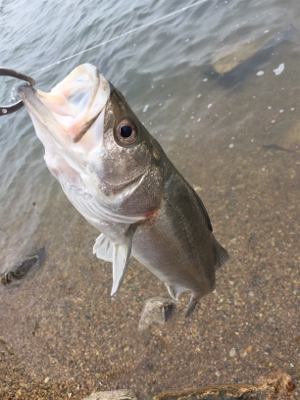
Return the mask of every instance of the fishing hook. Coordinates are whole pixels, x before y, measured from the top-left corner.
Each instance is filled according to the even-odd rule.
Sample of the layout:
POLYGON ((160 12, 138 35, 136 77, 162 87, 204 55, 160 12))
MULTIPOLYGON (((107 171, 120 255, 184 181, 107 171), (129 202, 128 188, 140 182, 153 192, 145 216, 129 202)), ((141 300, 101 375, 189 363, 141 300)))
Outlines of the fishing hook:
MULTIPOLYGON (((28 82, 30 86, 34 86, 36 81, 32 78, 13 70, 4 68, 0 68, 0 76, 8 76, 16 78, 28 82)), ((24 106, 23 101, 19 101, 13 104, 5 106, 0 106, 0 116, 11 114, 15 112, 24 106)))

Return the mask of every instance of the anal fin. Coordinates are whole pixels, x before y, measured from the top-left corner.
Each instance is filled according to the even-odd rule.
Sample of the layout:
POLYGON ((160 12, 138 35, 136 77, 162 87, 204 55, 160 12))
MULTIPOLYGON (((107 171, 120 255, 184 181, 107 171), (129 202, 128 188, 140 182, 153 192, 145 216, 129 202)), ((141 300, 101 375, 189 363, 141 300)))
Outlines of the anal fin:
POLYGON ((190 290, 183 287, 177 286, 173 286, 166 284, 166 286, 168 290, 169 293, 174 300, 179 301, 179 296, 184 292, 190 290))
MULTIPOLYGON (((184 292, 190 290, 183 287, 177 286, 166 285, 169 293, 174 300, 179 301, 179 296, 184 292)), ((185 317, 189 317, 194 310, 199 300, 202 296, 198 294, 196 295, 192 293, 187 309, 185 313, 185 317)))

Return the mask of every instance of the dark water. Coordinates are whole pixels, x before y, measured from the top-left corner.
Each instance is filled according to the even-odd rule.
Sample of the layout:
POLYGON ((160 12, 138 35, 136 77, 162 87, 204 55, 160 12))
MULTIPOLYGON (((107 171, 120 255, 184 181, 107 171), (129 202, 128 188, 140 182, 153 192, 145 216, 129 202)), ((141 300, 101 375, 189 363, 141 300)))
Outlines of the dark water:
MULTIPOLYGON (((109 295, 112 281, 110 264, 92 257, 92 246, 98 234, 74 209, 44 164, 42 146, 36 137, 29 117, 24 110, 0 119, 0 271, 5 272, 18 258, 42 248, 47 252, 44 264, 17 283, 0 288, 0 324, 1 368, 15 383, 22 376, 37 385, 46 380, 48 385, 62 382, 68 386, 74 398, 97 389, 134 388, 142 399, 163 390, 219 383, 253 383, 258 376, 281 369, 295 376, 300 373, 299 326, 300 289, 299 268, 299 90, 299 3, 295 1, 208 1, 48 69, 32 75, 42 90, 48 90, 80 63, 89 62, 98 66, 102 74, 121 90, 140 119, 159 141, 178 169, 195 188, 209 211, 216 236, 231 254, 231 262, 218 272, 216 292, 204 298, 201 305, 189 321, 183 318, 187 297, 183 299, 166 325, 141 334, 136 330, 145 298, 167 294, 163 284, 132 260, 119 297, 112 300, 109 295), (237 70, 237 80, 230 75, 221 78, 214 72, 213 65, 221 49, 231 60, 251 53, 251 49, 264 49, 256 61, 237 70), (265 51, 278 32, 283 32, 284 40, 265 51), (283 64, 285 69, 277 76, 274 71, 283 64)), ((57 61, 180 9, 193 2, 148 1, 143 3, 130 1, 106 2, 47 1, 37 2, 3 0, 0 4, 1 65, 29 74, 57 61)), ((14 101, 16 83, 0 77, 0 103, 14 101)))

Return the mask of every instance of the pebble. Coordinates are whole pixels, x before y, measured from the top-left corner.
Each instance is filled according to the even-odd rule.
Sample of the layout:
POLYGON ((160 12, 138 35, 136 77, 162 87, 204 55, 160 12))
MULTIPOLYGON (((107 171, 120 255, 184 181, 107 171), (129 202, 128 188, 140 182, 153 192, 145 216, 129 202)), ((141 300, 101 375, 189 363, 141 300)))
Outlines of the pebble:
POLYGON ((138 329, 143 330, 147 329, 151 324, 159 324, 164 325, 167 319, 166 312, 171 307, 176 304, 175 300, 169 298, 165 298, 158 296, 146 300, 141 316, 138 329))
POLYGON ((127 389, 119 389, 121 390, 108 391, 104 391, 92 393, 90 396, 84 398, 83 400, 137 400, 137 398, 133 390, 127 389))
POLYGON ((236 349, 234 348, 232 348, 229 353, 230 358, 231 357, 235 357, 237 352, 236 353, 236 349))

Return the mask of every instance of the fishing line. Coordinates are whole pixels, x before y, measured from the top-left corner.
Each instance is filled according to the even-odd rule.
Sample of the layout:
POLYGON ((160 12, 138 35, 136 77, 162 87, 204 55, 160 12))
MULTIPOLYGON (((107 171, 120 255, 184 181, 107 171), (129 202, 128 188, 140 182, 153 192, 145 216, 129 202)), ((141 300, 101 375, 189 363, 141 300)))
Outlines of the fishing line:
MULTIPOLYGON (((206 2, 207 0, 201 0, 188 6, 182 7, 182 8, 150 22, 125 32, 112 38, 102 42, 89 48, 53 63, 46 66, 31 73, 30 75, 33 75, 39 72, 44 71, 62 63, 75 57, 81 55, 94 49, 116 40, 120 38, 135 32, 144 28, 155 24, 161 21, 169 18, 175 15, 183 12, 191 8, 206 2)), ((0 76, 5 75, 15 77, 27 81, 32 87, 35 83, 33 79, 25 75, 9 69, 4 68, 0 68, 0 76)), ((17 101, 19 102, 10 105, 6 105, 0 106, 0 116, 1 116, 13 113, 23 107, 23 101, 17 101)))
POLYGON ((37 70, 31 73, 31 75, 33 75, 37 73, 51 68, 61 63, 71 59, 75 57, 90 51, 94 49, 99 47, 123 37, 149 26, 153 25, 163 20, 185 11, 191 8, 206 2, 207 0, 201 0, 188 6, 182 7, 182 8, 155 20, 125 32, 112 38, 102 42, 87 49, 80 52, 76 53, 71 56, 65 58, 47 66, 37 70))

